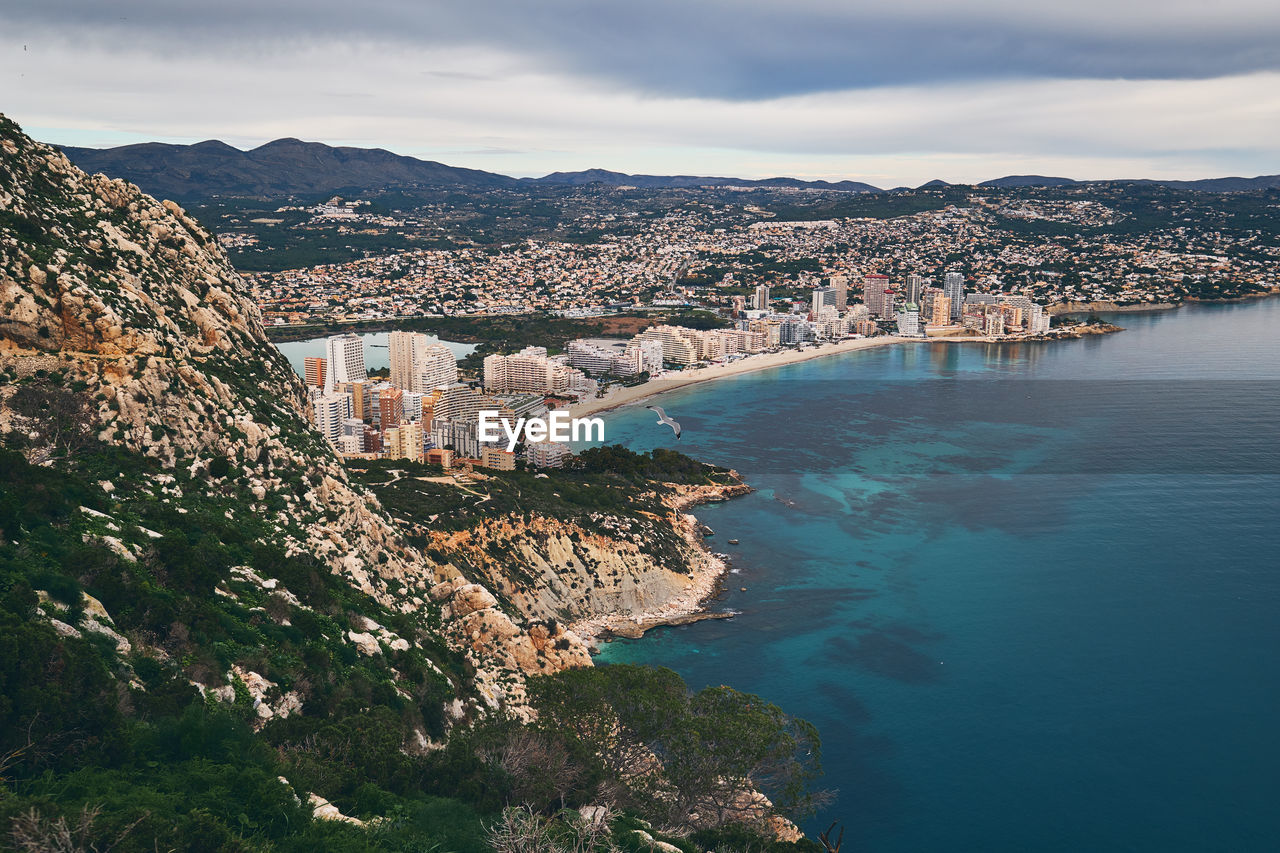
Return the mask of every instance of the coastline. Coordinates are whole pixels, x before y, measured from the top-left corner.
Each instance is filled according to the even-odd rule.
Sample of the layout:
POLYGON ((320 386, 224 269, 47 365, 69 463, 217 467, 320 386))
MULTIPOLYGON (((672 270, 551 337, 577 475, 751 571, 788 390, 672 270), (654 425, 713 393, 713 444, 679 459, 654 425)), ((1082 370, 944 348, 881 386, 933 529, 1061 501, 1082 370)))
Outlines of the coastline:
POLYGON ((673 377, 656 379, 641 385, 615 389, 603 397, 581 402, 569 408, 571 417, 580 417, 614 409, 678 389, 700 383, 754 372, 824 357, 892 345, 925 340, 886 335, 869 338, 854 339, 803 350, 792 350, 748 356, 732 363, 681 371, 673 377))
MULTIPOLYGON (((670 378, 660 378, 635 386, 616 388, 602 397, 580 402, 568 408, 569 417, 583 417, 631 405, 669 392, 701 383, 755 372, 821 358, 900 344, 964 343, 1009 344, 1048 342, 1071 339, 1100 332, 1086 331, 1072 334, 1030 337, 1022 339, 979 335, 947 335, 920 338, 889 335, 847 340, 832 344, 747 356, 734 362, 681 371, 670 378)), ((1120 331, 1119 326, 1105 331, 1120 331)))
POLYGON ((726 500, 749 493, 753 489, 739 479, 736 484, 724 486, 687 487, 671 498, 672 522, 697 556, 691 568, 691 579, 681 594, 650 610, 631 615, 603 614, 575 622, 566 627, 581 638, 593 655, 599 651, 599 642, 619 638, 637 639, 653 628, 689 624, 710 619, 726 619, 734 616, 734 612, 713 612, 706 609, 707 603, 720 593, 722 581, 729 571, 728 562, 710 550, 701 533, 702 525, 693 514, 685 511, 695 505, 726 500))

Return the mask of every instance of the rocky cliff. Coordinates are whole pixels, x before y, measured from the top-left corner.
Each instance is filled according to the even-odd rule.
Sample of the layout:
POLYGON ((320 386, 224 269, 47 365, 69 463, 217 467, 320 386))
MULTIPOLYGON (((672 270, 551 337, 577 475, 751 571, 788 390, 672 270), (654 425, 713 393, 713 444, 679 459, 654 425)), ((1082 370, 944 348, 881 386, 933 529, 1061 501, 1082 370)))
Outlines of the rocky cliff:
POLYGON ((640 521, 615 515, 595 518, 590 529, 572 521, 542 517, 526 518, 509 516, 482 521, 461 531, 431 533, 431 547, 465 565, 527 620, 569 623, 575 634, 589 638, 623 624, 644 621, 654 624, 694 612, 714 590, 725 565, 701 546, 693 519, 673 510, 667 518, 640 521), (655 534, 655 527, 677 532, 664 559, 641 545, 655 534), (608 536, 596 531, 608 529, 608 536))
MULTIPOLYGON (((333 452, 305 422, 305 388, 266 337, 256 309, 216 241, 172 202, 158 202, 124 181, 83 173, 55 149, 28 139, 12 122, 0 116, 0 370, 7 381, 0 396, 0 432, 35 432, 35 425, 8 404, 17 383, 49 383, 71 391, 85 403, 83 414, 97 438, 158 459, 166 468, 223 474, 244 484, 250 497, 242 511, 270 521, 285 551, 319 556, 333 571, 378 600, 434 624, 472 659, 481 692, 495 704, 519 689, 519 674, 590 664, 583 644, 571 633, 539 627, 535 635, 495 607, 476 605, 485 598, 451 565, 432 563, 405 541, 372 494, 353 486, 333 452)), ((34 441, 28 455, 39 456, 42 442, 34 441)))

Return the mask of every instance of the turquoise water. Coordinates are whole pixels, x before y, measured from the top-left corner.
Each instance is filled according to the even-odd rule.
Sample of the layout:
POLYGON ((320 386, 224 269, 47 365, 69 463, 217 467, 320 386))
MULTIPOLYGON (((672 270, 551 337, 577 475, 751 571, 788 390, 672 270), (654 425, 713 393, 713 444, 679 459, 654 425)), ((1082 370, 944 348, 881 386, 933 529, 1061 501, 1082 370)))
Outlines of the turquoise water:
MULTIPOLYGON (((324 357, 326 352, 325 337, 319 337, 306 340, 276 343, 276 347, 285 355, 294 369, 300 376, 304 374, 304 359, 309 356, 324 357)), ((364 341, 366 369, 373 370, 389 367, 389 332, 361 333, 357 335, 364 341)), ((440 340, 435 335, 427 335, 429 342, 445 344, 457 358, 461 359, 475 350, 477 345, 440 340)))
POLYGON ((833 804, 806 825, 811 830, 838 819, 847 825, 846 849, 870 851, 1243 851, 1280 849, 1280 563, 1276 525, 1280 502, 1280 300, 1117 317, 1122 334, 1070 342, 1002 347, 944 344, 893 347, 795 365, 670 393, 661 403, 686 429, 680 444, 641 407, 609 415, 606 436, 637 449, 666 445, 738 469, 758 490, 748 497, 697 511, 716 532, 713 548, 733 553, 729 590, 715 606, 742 611, 736 618, 659 631, 607 646, 602 659, 670 665, 695 687, 722 683, 762 695, 820 726, 833 804))

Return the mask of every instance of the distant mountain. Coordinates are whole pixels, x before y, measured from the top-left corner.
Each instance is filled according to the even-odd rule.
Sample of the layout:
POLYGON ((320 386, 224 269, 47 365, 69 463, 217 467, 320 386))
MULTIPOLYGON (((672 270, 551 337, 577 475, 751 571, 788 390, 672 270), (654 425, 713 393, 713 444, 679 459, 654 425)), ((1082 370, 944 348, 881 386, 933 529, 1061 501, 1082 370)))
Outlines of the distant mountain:
POLYGON ((1209 192, 1245 192, 1276 188, 1280 188, 1280 175, 1260 176, 1252 178, 1230 177, 1182 181, 1176 180, 1154 180, 1148 179, 1105 181, 1084 181, 1062 177, 1050 177, 1034 175, 1014 175, 982 182, 979 186, 1008 188, 1031 187, 1051 187, 1106 183, 1126 183, 1153 184, 1173 188, 1209 192))
MULTIPOLYGON (((597 168, 522 179, 400 155, 381 149, 338 147, 286 137, 245 152, 215 139, 191 145, 145 143, 106 149, 67 147, 62 149, 79 168, 129 180, 150 194, 183 202, 199 201, 214 196, 271 197, 414 187, 449 187, 487 189, 533 185, 588 186, 632 186, 647 189, 722 186, 827 190, 860 193, 895 192, 857 181, 810 181, 786 177, 760 179, 683 175, 662 176, 629 174, 597 168)), ((1207 192, 1241 192, 1280 187, 1280 174, 1253 178, 1231 177, 1186 181, 1132 181, 1207 192)), ((1004 188, 1064 186, 1098 182, 1034 175, 1013 175, 981 182, 980 186, 1004 188)), ((921 185, 921 189, 955 185, 939 179, 921 185)))
POLYGON ((1031 187, 1053 187, 1077 184, 1081 182, 1074 179, 1062 177, 1050 177, 1035 175, 1013 175, 990 180, 984 181, 979 186, 986 186, 1006 188, 1031 187))
POLYGON ((1173 188, 1212 192, 1246 192, 1270 189, 1280 189, 1280 175, 1267 175, 1250 178, 1238 177, 1229 177, 1184 181, 1167 180, 1163 181, 1139 180, 1134 183, 1154 183, 1173 188))
POLYGON ((883 192, 880 188, 861 182, 845 180, 837 182, 820 181, 808 181, 785 177, 761 179, 680 175, 670 176, 638 175, 615 172, 596 168, 573 172, 557 172, 538 178, 523 180, 537 184, 558 184, 580 186, 598 183, 611 186, 632 186, 642 188, 694 188, 708 186, 769 187, 833 190, 851 192, 883 192))
POLYGON ((244 152, 216 139, 191 145, 145 143, 106 149, 66 147, 61 150, 84 171, 128 179, 150 195, 185 202, 217 196, 274 197, 315 194, 345 190, 413 186, 456 186, 480 189, 515 185, 515 179, 489 172, 460 168, 400 155, 381 149, 336 147, 286 137, 244 152))

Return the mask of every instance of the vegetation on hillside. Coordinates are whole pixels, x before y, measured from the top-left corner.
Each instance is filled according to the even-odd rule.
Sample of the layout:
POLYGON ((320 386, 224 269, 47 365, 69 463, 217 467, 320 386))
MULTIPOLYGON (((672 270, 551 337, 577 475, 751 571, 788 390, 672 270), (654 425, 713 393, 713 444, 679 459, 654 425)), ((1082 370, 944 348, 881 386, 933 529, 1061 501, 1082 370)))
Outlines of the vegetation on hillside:
MULTIPOLYGON (((239 509, 244 499, 231 464, 191 473, 81 437, 61 440, 43 466, 27 461, 34 448, 13 436, 0 461, 0 824, 18 849, 39 849, 60 833, 81 840, 73 849, 294 850, 500 850, 502 830, 559 838, 557 849, 640 849, 634 829, 681 826, 680 810, 720 794, 695 784, 709 777, 758 782, 777 797, 780 812, 803 814, 818 755, 811 729, 761 701, 723 689, 691 695, 672 673, 604 667, 537 680, 532 692, 547 724, 531 729, 503 716, 450 718, 445 708, 468 691, 466 664, 418 616, 384 608, 306 556, 280 553, 266 524, 239 509), (631 788, 620 764, 606 762, 603 720, 615 713, 632 741, 650 749, 670 767, 668 795, 656 793, 652 781, 631 788), (274 684, 267 705, 292 692, 302 707, 264 718, 245 682, 251 672, 274 684), (409 643, 366 655, 348 637, 372 623, 409 643), (599 802, 623 806, 603 833, 563 810, 599 802), (313 792, 367 825, 313 819, 308 798, 313 792), (550 756, 565 764, 554 774, 540 763, 550 756), (803 744, 806 761, 787 763, 803 744)), ((587 490, 623 487, 656 475, 678 482, 712 481, 723 474, 675 454, 640 456, 605 448, 587 455, 580 470, 555 474, 563 486, 580 476, 587 490)), ((696 848, 737 849, 742 831, 757 849, 772 847, 752 832, 706 826, 696 848)), ((691 852, 690 841, 668 838, 691 852)))
POLYGON ((417 545, 429 548, 431 531, 465 530, 479 519, 509 517, 529 520, 539 517, 574 522, 588 532, 614 536, 618 518, 627 519, 635 535, 629 537, 642 551, 673 567, 682 564, 680 534, 662 519, 669 511, 662 501, 673 485, 724 485, 736 482, 728 470, 703 463, 675 451, 659 448, 647 453, 637 453, 618 445, 583 450, 566 469, 499 471, 483 471, 484 479, 464 489, 442 480, 440 468, 401 460, 348 460, 349 469, 358 481, 370 487, 417 545))

